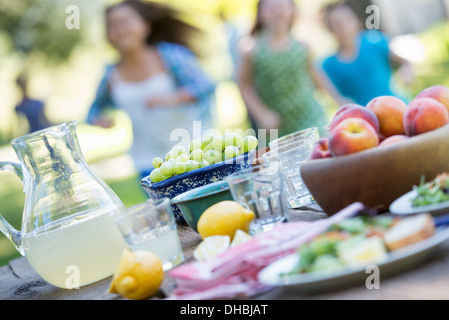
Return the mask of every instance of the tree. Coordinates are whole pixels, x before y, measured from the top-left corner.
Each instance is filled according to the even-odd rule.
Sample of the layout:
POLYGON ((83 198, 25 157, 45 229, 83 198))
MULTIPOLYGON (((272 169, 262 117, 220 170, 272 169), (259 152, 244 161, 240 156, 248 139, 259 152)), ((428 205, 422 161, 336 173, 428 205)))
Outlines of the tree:
POLYGON ((87 1, 51 0, 16 0, 12 1, 0 1, 0 32, 5 33, 10 44, 9 51, 23 53, 26 57, 35 53, 40 53, 44 56, 46 60, 53 62, 63 62, 68 58, 76 46, 82 42, 85 35, 83 28, 75 29, 76 28, 69 29, 66 25, 66 21, 70 14, 66 12, 67 7, 72 6, 81 7, 88 10, 87 1))

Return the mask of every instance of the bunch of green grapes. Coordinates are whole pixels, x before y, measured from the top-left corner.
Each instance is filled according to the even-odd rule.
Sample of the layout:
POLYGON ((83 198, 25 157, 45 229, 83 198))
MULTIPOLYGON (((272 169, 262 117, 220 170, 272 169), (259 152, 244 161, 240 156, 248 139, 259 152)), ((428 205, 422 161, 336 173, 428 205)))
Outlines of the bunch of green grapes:
POLYGON ((182 146, 175 146, 166 154, 165 158, 155 157, 152 161, 154 168, 150 175, 150 180, 155 183, 163 181, 173 176, 227 160, 257 148, 258 142, 257 138, 251 135, 243 137, 239 133, 227 132, 221 136, 207 136, 203 139, 194 139, 189 144, 188 149, 182 146))

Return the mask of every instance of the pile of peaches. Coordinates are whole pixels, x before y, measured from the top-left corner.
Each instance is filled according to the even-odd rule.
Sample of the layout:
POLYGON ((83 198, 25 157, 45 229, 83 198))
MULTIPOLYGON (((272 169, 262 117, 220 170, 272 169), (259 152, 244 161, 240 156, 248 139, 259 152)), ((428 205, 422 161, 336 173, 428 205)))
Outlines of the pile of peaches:
POLYGON ((421 92, 407 105, 401 99, 391 96, 382 96, 372 99, 365 107, 355 104, 342 105, 335 114, 329 126, 329 137, 319 139, 312 152, 310 158, 317 159, 342 156, 362 151, 371 148, 394 144, 409 138, 441 127, 449 123, 449 87, 438 85, 427 88, 421 92))

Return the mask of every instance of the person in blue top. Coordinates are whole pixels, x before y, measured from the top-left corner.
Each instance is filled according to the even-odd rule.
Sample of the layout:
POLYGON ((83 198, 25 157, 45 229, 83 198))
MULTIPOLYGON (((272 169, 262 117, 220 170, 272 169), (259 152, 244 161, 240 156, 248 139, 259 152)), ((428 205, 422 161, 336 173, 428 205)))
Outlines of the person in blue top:
POLYGON ((88 123, 105 127, 112 125, 104 116, 106 110, 113 108, 124 110, 130 117, 133 127, 133 141, 130 152, 141 178, 151 174, 153 157, 163 157, 177 143, 182 132, 192 135, 194 130, 193 126, 195 121, 201 121, 202 129, 209 129, 211 122, 211 106, 214 96, 215 84, 202 69, 191 45, 192 38, 199 34, 199 30, 178 19, 178 12, 164 5, 140 0, 127 0, 111 6, 106 11, 106 27, 108 42, 119 52, 119 61, 115 64, 107 66, 105 73, 99 85, 96 96, 87 116, 88 123))
POLYGON ((26 117, 29 125, 29 133, 35 132, 46 128, 51 126, 51 122, 47 118, 45 114, 45 105, 41 100, 33 99, 28 95, 28 89, 27 78, 25 74, 20 74, 16 80, 16 84, 19 90, 21 95, 21 99, 19 103, 15 106, 15 112, 22 115, 26 117))
POLYGON ((399 57, 390 50, 389 41, 379 30, 362 30, 362 25, 355 12, 347 2, 339 2, 326 6, 323 10, 324 20, 329 30, 335 37, 338 43, 338 51, 324 60, 322 68, 342 95, 356 103, 364 106, 372 99, 378 96, 389 95, 397 96, 403 99, 392 87, 393 66, 397 66, 403 81, 408 82, 412 79, 411 66, 409 62, 399 57))

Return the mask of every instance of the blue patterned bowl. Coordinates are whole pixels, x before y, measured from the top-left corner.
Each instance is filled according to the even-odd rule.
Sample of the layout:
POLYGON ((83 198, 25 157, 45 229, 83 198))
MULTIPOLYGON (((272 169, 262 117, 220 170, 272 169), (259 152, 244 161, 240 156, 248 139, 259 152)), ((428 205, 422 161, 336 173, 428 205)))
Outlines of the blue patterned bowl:
MULTIPOLYGON (((157 183, 152 183, 149 176, 146 177, 141 180, 141 185, 153 200, 166 197, 172 199, 178 195, 193 189, 212 183, 220 181, 227 176, 231 174, 251 167, 255 152, 252 151, 228 160, 202 168, 194 170, 178 175, 157 183)), ((179 223, 185 224, 186 222, 180 210, 176 204, 172 203, 172 205, 176 220, 179 223)))

